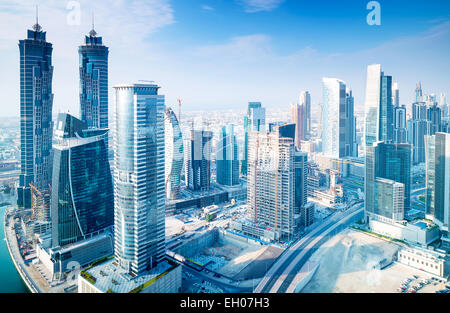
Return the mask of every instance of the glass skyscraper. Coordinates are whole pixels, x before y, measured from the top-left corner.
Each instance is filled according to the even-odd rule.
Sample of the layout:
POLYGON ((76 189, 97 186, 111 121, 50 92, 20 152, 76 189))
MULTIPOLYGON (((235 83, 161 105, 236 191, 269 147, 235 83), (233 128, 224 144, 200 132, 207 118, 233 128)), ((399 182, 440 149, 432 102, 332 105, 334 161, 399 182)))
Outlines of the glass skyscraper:
POLYGON ((244 133, 245 131, 243 158, 242 162, 241 173, 245 176, 247 175, 248 151, 248 133, 251 131, 266 131, 266 110, 262 107, 261 102, 249 102, 247 114, 244 118, 244 133))
POLYGON ((392 141, 393 133, 393 117, 392 76, 386 76, 381 70, 381 65, 379 64, 369 65, 367 69, 366 91, 365 106, 365 145, 369 146, 378 141, 392 141))
POLYGON ((109 49, 102 42, 102 37, 98 37, 96 32, 93 28, 85 38, 85 44, 79 47, 79 64, 80 86, 80 106, 81 120, 85 122, 89 128, 97 128, 104 129, 108 128, 108 59, 109 49))
MULTIPOLYGON (((347 105, 346 100, 346 86, 344 82, 338 79, 332 78, 323 78, 322 83, 322 90, 323 94, 322 103, 322 151, 325 156, 337 158, 341 158, 346 156, 346 114, 345 110, 347 105)), ((353 119, 349 122, 353 123, 353 119)))
POLYGON ((31 197, 30 182, 41 192, 48 190, 51 182, 52 154, 52 134, 53 130, 52 115, 53 100, 52 85, 53 70, 52 61, 52 44, 46 41, 46 33, 37 22, 32 30, 28 30, 26 39, 19 41, 20 59, 20 151, 21 171, 19 181, 17 204, 21 207, 31 208, 31 197))
POLYGON ((190 134, 190 138, 186 140, 185 151, 185 179, 186 187, 193 191, 206 191, 210 189, 211 179, 211 143, 213 134, 211 131, 197 130, 191 130, 190 134))
POLYGON ((52 233, 52 247, 64 246, 90 237, 107 229, 112 230, 114 222, 114 202, 112 178, 105 142, 108 130, 89 130, 85 123, 68 114, 59 114, 55 132, 54 160, 51 205, 52 233))
POLYGON ((443 245, 446 249, 450 249, 450 234, 449 230, 450 224, 450 134, 446 133, 436 133, 434 136, 425 136, 427 154, 426 155, 426 213, 427 217, 433 220, 440 228, 442 234, 442 238, 443 245))
POLYGON ((142 83, 115 86, 116 102, 114 136, 114 196, 115 218, 114 222, 115 246, 115 258, 120 267, 132 275, 136 276, 156 266, 163 258, 165 254, 165 175, 164 96, 158 94, 159 86, 153 83, 142 83))
POLYGON ((183 138, 178 119, 171 108, 166 108, 165 111, 165 178, 166 198, 172 200, 178 199, 180 195, 180 178, 184 160, 183 138))
POLYGON ((219 140, 217 144, 216 160, 217 176, 216 180, 218 184, 229 186, 239 185, 239 169, 238 148, 236 138, 234 134, 234 125, 229 125, 222 128, 219 136, 219 140))

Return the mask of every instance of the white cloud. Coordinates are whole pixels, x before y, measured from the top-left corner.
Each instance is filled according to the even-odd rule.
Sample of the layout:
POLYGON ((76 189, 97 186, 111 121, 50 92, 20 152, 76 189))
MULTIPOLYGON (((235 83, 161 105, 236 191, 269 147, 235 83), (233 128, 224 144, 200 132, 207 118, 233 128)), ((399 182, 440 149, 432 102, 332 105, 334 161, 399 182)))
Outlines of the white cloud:
POLYGON ((212 7, 208 5, 203 5, 200 7, 204 10, 209 11, 213 11, 216 10, 212 7))
POLYGON ((244 6, 246 12, 251 13, 253 13, 263 11, 271 11, 279 7, 284 1, 285 0, 238 0, 239 3, 244 6))

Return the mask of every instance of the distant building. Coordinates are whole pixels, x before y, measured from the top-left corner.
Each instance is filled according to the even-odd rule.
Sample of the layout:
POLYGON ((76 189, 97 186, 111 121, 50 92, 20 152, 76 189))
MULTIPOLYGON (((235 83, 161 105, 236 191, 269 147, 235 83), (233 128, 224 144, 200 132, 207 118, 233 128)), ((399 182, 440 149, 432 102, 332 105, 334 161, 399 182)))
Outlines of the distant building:
POLYGON ((235 134, 234 136, 234 125, 229 125, 222 128, 219 136, 219 140, 217 144, 216 160, 217 174, 217 183, 222 185, 229 186, 234 186, 239 184, 239 158, 238 147, 235 134))
POLYGON ((307 153, 296 150, 295 153, 295 164, 294 162, 295 170, 295 189, 294 212, 296 214, 301 214, 303 208, 307 203, 307 192, 308 180, 307 176, 308 170, 307 166, 308 158, 307 153))
POLYGON ((323 78, 322 82, 323 94, 322 121, 322 150, 323 154, 329 157, 341 158, 348 156, 357 156, 356 133, 356 127, 354 113, 354 99, 351 90, 347 88, 345 82, 334 78, 323 78))
POLYGON ((178 119, 171 108, 166 108, 164 121, 165 125, 165 180, 166 198, 170 200, 177 200, 180 196, 181 174, 184 162, 184 155, 183 138, 178 119))
POLYGON ((52 81, 53 76, 52 55, 52 44, 46 41, 46 34, 37 21, 32 30, 28 30, 26 39, 19 41, 20 60, 20 150, 21 172, 19 178, 19 186, 17 192, 18 197, 17 202, 18 206, 27 209, 31 209, 31 191, 30 182, 41 192, 47 192, 52 179, 52 135, 53 131, 52 112, 53 104, 52 81))
POLYGON ((197 130, 190 130, 190 138, 187 139, 185 145, 185 171, 186 187, 193 191, 206 191, 210 189, 211 179, 211 143, 213 134, 211 131, 197 130))
POLYGON ((299 103, 304 109, 305 114, 304 115, 306 121, 306 125, 305 136, 306 136, 308 140, 311 132, 311 96, 309 92, 310 91, 302 91, 299 97, 299 103))
POLYGON ((297 149, 301 149, 301 142, 307 139, 307 122, 308 124, 307 117, 306 107, 304 104, 296 103, 298 104, 293 104, 291 107, 291 120, 295 125, 295 146, 297 149))
POLYGON ((403 104, 402 106, 395 106, 394 109, 394 126, 393 143, 407 143, 408 141, 408 135, 406 119, 406 108, 403 104))
POLYGON ((262 106, 260 102, 249 102, 247 114, 244 118, 244 130, 245 134, 244 143, 244 150, 242 164, 241 168, 241 172, 245 177, 247 174, 247 170, 248 148, 248 136, 250 131, 266 131, 266 110, 262 106))
POLYGON ((387 76, 382 72, 380 64, 368 65, 367 71, 365 105, 365 147, 370 146, 379 141, 391 142, 393 138, 393 125, 392 80, 392 76, 387 76))
POLYGON ((450 222, 450 133, 437 133, 432 136, 426 136, 426 146, 427 150, 426 167, 426 213, 427 217, 433 220, 440 228, 442 235, 441 239, 444 248, 450 249, 450 232, 449 228, 450 222))
POLYGON ((417 102, 412 104, 412 111, 413 115, 411 120, 408 121, 408 126, 409 142, 413 148, 413 164, 425 163, 425 145, 424 138, 428 133, 430 128, 429 125, 430 124, 427 117, 427 107, 425 102, 417 102))

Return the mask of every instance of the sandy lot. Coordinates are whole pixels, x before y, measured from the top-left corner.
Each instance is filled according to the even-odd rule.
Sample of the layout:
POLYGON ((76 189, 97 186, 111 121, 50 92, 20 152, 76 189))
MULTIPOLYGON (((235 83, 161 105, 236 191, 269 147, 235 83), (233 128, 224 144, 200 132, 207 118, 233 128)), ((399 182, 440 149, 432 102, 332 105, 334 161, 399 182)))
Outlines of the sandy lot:
MULTIPOLYGON (((426 278, 430 278, 431 276, 419 270, 416 270, 401 264, 395 263, 382 270, 372 268, 384 259, 391 260, 394 255, 400 246, 351 229, 347 229, 330 240, 325 244, 312 256, 311 261, 320 262, 320 267, 312 279, 301 292, 309 293, 397 293, 402 281, 415 275, 419 276, 419 280, 426 278)), ((418 292, 433 292, 444 288, 444 284, 440 284, 436 286, 430 284, 418 292)))

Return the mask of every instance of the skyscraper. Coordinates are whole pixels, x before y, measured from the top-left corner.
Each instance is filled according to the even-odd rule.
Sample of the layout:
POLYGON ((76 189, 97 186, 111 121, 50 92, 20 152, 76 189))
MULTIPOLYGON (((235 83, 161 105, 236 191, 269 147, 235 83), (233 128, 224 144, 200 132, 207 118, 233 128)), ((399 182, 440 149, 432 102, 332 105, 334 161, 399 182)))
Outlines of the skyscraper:
POLYGON ((294 207, 294 214, 301 214, 307 202, 307 171, 308 173, 307 164, 307 159, 308 161, 307 153, 301 151, 295 150, 295 160, 294 164, 295 168, 295 172, 294 177, 295 183, 294 190, 295 188, 294 207))
POLYGON ((358 147, 356 139, 356 118, 354 112, 354 98, 351 89, 347 87, 346 92, 345 120, 345 156, 349 156, 356 157, 358 156, 358 147))
POLYGON ((347 105, 346 102, 346 86, 344 82, 335 78, 323 78, 322 83, 323 92, 322 113, 322 150, 324 155, 329 157, 340 158, 346 156, 346 114, 345 110, 347 105))
POLYGON ((393 142, 396 143, 407 143, 408 141, 408 136, 406 120, 406 108, 403 104, 402 106, 395 106, 394 109, 394 127, 393 142))
POLYGON ((185 151, 185 173, 186 187, 193 191, 206 191, 210 189, 211 179, 211 143, 213 134, 211 131, 197 130, 191 130, 190 138, 186 140, 185 151))
POLYGON ((381 70, 381 64, 368 65, 367 72, 365 104, 365 145, 369 146, 378 141, 392 141, 393 131, 393 116, 392 93, 392 76, 386 76, 381 70))
POLYGON ((234 125, 229 125, 222 128, 219 136, 219 140, 217 144, 216 160, 217 174, 217 183, 228 186, 233 186, 239 184, 239 169, 238 148, 236 138, 234 134, 234 125))
POLYGON ((285 126, 279 126, 278 131, 270 133, 257 132, 255 131, 249 133, 249 149, 247 190, 248 214, 251 220, 266 229, 274 232, 278 234, 280 238, 291 239, 294 234, 295 224, 294 225, 295 171, 295 161, 294 132, 289 130, 286 132, 291 133, 291 137, 283 137, 280 128, 285 126))
POLYGON ((429 125, 430 124, 427 118, 427 108, 425 102, 417 102, 412 104, 412 111, 413 115, 411 120, 408 121, 408 130, 409 142, 413 148, 413 163, 416 164, 425 162, 425 147, 424 136, 427 135, 430 128, 429 125))
POLYGON ((51 182, 52 156, 52 134, 53 130, 52 115, 53 100, 52 87, 53 68, 52 63, 52 44, 46 41, 46 34, 37 21, 32 30, 28 30, 26 39, 19 41, 20 59, 20 151, 21 171, 19 179, 18 196, 18 205, 27 209, 31 208, 31 197, 30 182, 41 192, 47 191, 51 182))
POLYGON ((102 37, 98 37, 93 25, 89 35, 85 37, 85 44, 79 47, 79 52, 80 98, 80 106, 81 120, 85 122, 89 128, 97 128, 104 129, 108 128, 108 61, 109 49, 102 43, 102 37))
POLYGON ((247 170, 248 148, 248 133, 251 131, 266 131, 266 110, 262 106, 260 102, 249 102, 247 114, 244 118, 244 131, 245 133, 243 157, 241 171, 241 172, 245 177, 247 174, 247 170))
POLYGON ((310 91, 302 91, 299 98, 299 104, 304 107, 305 111, 304 117, 306 122, 305 125, 305 136, 309 138, 311 131, 311 96, 309 92, 310 91))
POLYGON ((171 108, 166 108, 165 113, 165 178, 166 198, 172 200, 178 199, 180 195, 180 178, 184 160, 184 154, 182 133, 180 127, 177 117, 171 108))
POLYGON ((421 82, 419 81, 416 86, 415 93, 415 102, 422 102, 423 100, 423 94, 422 89, 421 82))
POLYGON ((155 266, 161 261, 165 254, 165 199, 164 180, 165 176, 164 119, 164 96, 158 94, 159 86, 153 83, 146 83, 127 84, 115 86, 116 100, 114 142, 114 162, 115 250, 115 258, 120 267, 136 276, 155 266))
POLYGON ((366 147, 366 166, 365 189, 366 200, 365 205, 366 213, 377 215, 382 215, 386 217, 386 213, 380 213, 377 208, 378 201, 377 196, 377 179, 384 179, 403 184, 404 195, 403 206, 406 214, 410 208, 411 180, 411 146, 408 144, 396 144, 381 142, 377 142, 370 146, 366 147))
POLYGON ((450 234, 449 230, 450 222, 450 133, 437 133, 431 136, 426 136, 426 149, 427 153, 426 162, 426 212, 427 218, 432 219, 440 228, 442 235, 441 239, 444 247, 450 250, 450 234))
POLYGON ((107 148, 104 140, 107 135, 107 130, 89 130, 85 123, 68 114, 59 114, 55 134, 56 143, 54 147, 54 158, 51 207, 52 231, 52 247, 64 246, 91 237, 95 234, 108 229, 112 230, 114 219, 114 207, 113 186, 111 172, 107 154, 107 148))
POLYGON ((291 120, 295 125, 295 146, 297 149, 301 149, 301 141, 306 139, 307 124, 306 115, 307 114, 305 106, 299 103, 291 105, 291 120))

